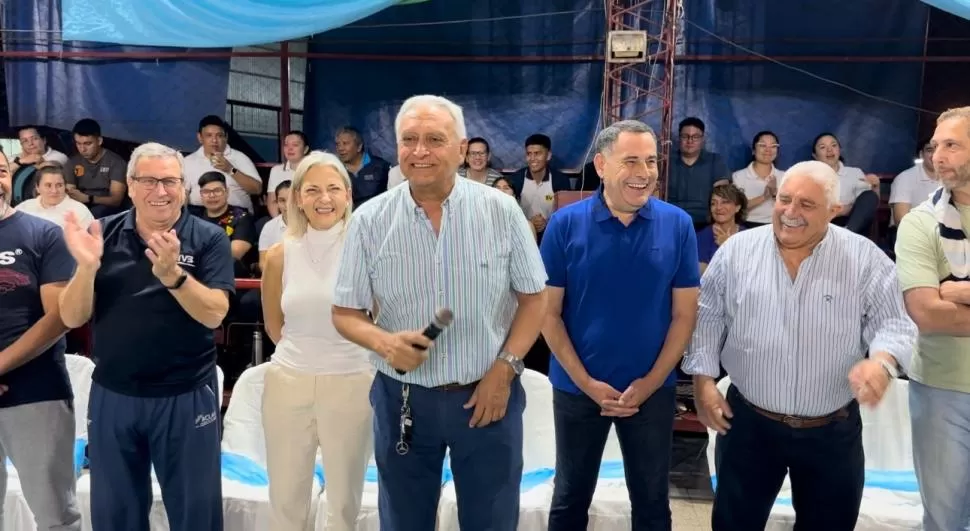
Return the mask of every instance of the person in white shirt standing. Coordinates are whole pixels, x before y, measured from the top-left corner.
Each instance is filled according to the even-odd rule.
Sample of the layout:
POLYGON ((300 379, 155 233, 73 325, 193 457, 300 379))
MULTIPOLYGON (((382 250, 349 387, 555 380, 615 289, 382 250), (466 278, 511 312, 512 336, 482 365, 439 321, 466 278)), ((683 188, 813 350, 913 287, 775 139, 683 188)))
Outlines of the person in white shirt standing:
POLYGON ((912 208, 924 202, 941 186, 939 179, 934 170, 933 161, 934 147, 929 138, 921 140, 918 148, 917 159, 912 167, 900 173, 892 182, 889 202, 892 208, 892 216, 891 223, 896 226, 912 208))
POLYGON ((184 158, 184 181, 186 189, 189 193, 189 205, 202 206, 201 190, 197 180, 208 171, 219 171, 226 175, 227 187, 229 191, 229 204, 253 212, 253 204, 250 196, 262 194, 262 179, 250 158, 243 153, 229 148, 227 142, 227 126, 222 119, 214 115, 208 115, 200 121, 197 138, 202 147, 184 158))
POLYGON ((63 167, 56 163, 44 162, 37 171, 37 196, 19 204, 17 208, 22 212, 48 220, 63 228, 66 212, 74 212, 80 226, 85 229, 94 221, 93 215, 85 205, 67 196, 66 189, 66 184, 63 167))
POLYGON ((284 138, 282 147, 284 162, 271 167, 267 188, 266 205, 271 217, 275 218, 282 213, 277 204, 276 190, 283 182, 292 180, 293 173, 301 161, 310 151, 308 140, 304 132, 297 130, 288 132, 284 138))
POLYGON ((760 131, 754 137, 752 143, 752 161, 748 166, 733 173, 731 179, 732 183, 743 191, 747 199, 747 215, 745 221, 746 227, 752 227, 770 224, 772 220, 774 201, 777 190, 777 184, 781 179, 784 172, 775 167, 774 163, 777 158, 780 145, 777 135, 770 131, 760 131))
POLYGON ((262 296, 266 331, 277 346, 265 378, 262 413, 266 444, 270 502, 272 509, 270 528, 276 531, 305 531, 309 520, 314 461, 318 448, 322 454, 327 492, 327 531, 355 531, 368 459, 372 452, 372 413, 368 396, 374 377, 367 351, 340 336, 324 309, 332 305, 335 282, 351 210, 350 177, 341 161, 332 154, 312 152, 300 163, 293 176, 286 238, 268 252, 262 283, 262 296))

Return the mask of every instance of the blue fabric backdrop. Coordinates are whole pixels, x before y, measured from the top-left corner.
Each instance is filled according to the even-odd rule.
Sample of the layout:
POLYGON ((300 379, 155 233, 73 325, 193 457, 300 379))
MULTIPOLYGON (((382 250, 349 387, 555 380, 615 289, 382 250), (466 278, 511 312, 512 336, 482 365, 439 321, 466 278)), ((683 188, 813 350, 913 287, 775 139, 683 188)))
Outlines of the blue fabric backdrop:
POLYGON ((347 24, 395 4, 395 0, 240 0, 82 0, 63 0, 64 39, 103 42, 131 45, 208 47, 235 47, 301 38, 347 24))
MULTIPOLYGON (((409 96, 425 93, 445 95, 463 107, 469 136, 484 136, 490 143, 496 167, 516 167, 524 164, 524 138, 533 133, 544 133, 552 137, 554 164, 564 168, 579 166, 597 129, 603 73, 602 62, 541 63, 515 62, 436 62, 312 60, 307 77, 305 127, 315 145, 332 146, 334 130, 348 123, 362 129, 370 149, 396 163, 393 123, 400 104, 409 96)), ((432 0, 426 3, 392 8, 353 25, 313 37, 311 51, 337 53, 510 57, 574 56, 600 53, 605 27, 602 0, 553 0, 526 3, 519 0, 480 0, 468 3, 451 0, 432 0), (453 20, 474 22, 436 24, 453 20), (500 20, 481 20, 497 17, 511 17, 500 20)))
MULTIPOLYGON (((833 132, 840 138, 846 163, 874 172, 896 172, 912 165, 915 156, 918 112, 905 106, 919 106, 922 66, 919 62, 822 63, 814 62, 790 62, 791 68, 769 62, 683 63, 677 67, 678 89, 675 101, 675 122, 691 114, 707 121, 709 145, 730 157, 732 170, 743 166, 750 158, 750 145, 754 133, 767 129, 777 132, 780 140, 779 166, 784 168, 811 157, 811 141, 821 132, 833 132), (834 83, 840 83, 870 94, 866 97, 834 83)), ((752 2, 745 0, 699 0, 687 3, 685 29, 688 55, 743 55, 747 53, 714 37, 711 33, 767 56, 922 56, 928 8, 916 0, 889 2, 882 0, 791 0, 783 2, 752 2)))
MULTIPOLYGON (((155 140, 185 149, 198 147, 195 136, 199 118, 209 114, 225 115, 229 63, 227 59, 212 61, 154 61, 32 60, 6 60, 4 68, 11 125, 37 124, 69 130, 80 118, 92 117, 99 121, 105 136, 134 141, 155 140)), ((58 37, 61 25, 60 2, 56 0, 12 0, 4 4, 7 29, 15 30, 7 40, 8 50, 50 51, 91 50, 132 50, 127 48, 63 42, 58 37)), ((140 47, 137 51, 152 51, 140 47)))
POLYGON ((965 19, 970 19, 970 0, 921 0, 927 4, 965 19))

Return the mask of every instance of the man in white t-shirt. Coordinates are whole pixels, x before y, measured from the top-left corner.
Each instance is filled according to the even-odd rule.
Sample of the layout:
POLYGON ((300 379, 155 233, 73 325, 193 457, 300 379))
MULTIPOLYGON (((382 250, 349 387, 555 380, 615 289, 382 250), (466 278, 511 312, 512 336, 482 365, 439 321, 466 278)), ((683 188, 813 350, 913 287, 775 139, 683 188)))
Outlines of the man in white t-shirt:
POLYGON ((262 194, 262 179, 250 158, 241 152, 229 148, 227 144, 227 128, 225 122, 217 116, 209 115, 200 120, 197 138, 202 147, 184 158, 184 176, 186 189, 189 193, 189 204, 201 206, 202 202, 198 180, 205 172, 218 171, 226 175, 226 180, 229 193, 229 204, 253 212, 253 204, 250 196, 262 194))
POLYGON ((892 208, 891 226, 898 225, 900 220, 914 207, 924 202, 934 192, 940 187, 939 180, 934 171, 932 160, 934 149, 927 138, 919 146, 916 164, 895 177, 892 183, 889 201, 892 208))
POLYGON ((291 180, 285 180, 278 184, 274 191, 275 195, 276 207, 281 214, 267 221, 260 232, 258 243, 258 259, 260 271, 263 271, 267 254, 270 248, 274 245, 281 242, 286 229, 286 220, 288 203, 290 196, 291 180))

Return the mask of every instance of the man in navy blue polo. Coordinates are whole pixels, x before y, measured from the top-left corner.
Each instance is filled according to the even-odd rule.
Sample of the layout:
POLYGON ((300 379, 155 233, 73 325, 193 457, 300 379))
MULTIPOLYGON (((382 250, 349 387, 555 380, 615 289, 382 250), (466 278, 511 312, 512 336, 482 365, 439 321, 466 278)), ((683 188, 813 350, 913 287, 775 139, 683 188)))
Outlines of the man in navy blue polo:
MULTIPOLYGON (((24 495, 40 530, 80 531, 81 517, 76 503, 73 458, 75 427, 72 390, 65 362, 64 326, 58 312, 58 297, 74 270, 74 262, 67 250, 59 227, 49 221, 15 210, 11 205, 12 181, 8 159, 0 150, 0 493, 5 493, 7 478, 4 460, 8 457, 18 471, 24 495)), ((4 528, 0 512, 0 529, 4 528)))
POLYGON ((77 328, 92 318, 95 367, 88 414, 92 520, 94 531, 148 531, 152 496, 150 470, 154 465, 172 531, 222 531, 219 407, 213 329, 220 325, 229 308, 229 294, 234 292, 233 263, 228 237, 219 227, 187 214, 181 154, 171 148, 150 142, 133 151, 126 180, 134 209, 96 221, 86 232, 69 216, 64 228, 66 241, 78 269, 60 298, 61 315, 66 325, 77 328))
POLYGON ((557 460, 548 531, 585 530, 603 452, 611 425, 615 425, 621 448, 632 509, 633 531, 671 530, 668 481, 675 402, 675 369, 689 341, 696 318, 699 280, 696 240, 690 216, 682 210, 651 196, 657 183, 657 143, 653 130, 639 121, 621 121, 603 130, 596 139, 595 167, 604 184, 596 194, 553 214, 540 248, 548 275, 549 305, 543 333, 554 354, 548 373, 554 389, 553 403, 557 460))

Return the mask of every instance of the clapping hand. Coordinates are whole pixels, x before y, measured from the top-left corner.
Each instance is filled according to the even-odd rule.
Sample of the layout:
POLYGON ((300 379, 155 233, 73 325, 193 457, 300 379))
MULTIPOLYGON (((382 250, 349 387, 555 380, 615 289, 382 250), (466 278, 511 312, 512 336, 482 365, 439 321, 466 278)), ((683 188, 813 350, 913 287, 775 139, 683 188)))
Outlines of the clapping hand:
POLYGON ((99 220, 92 222, 87 231, 79 225, 77 216, 74 212, 70 211, 65 214, 63 230, 66 244, 70 253, 79 267, 98 269, 103 253, 103 239, 99 220))
POLYGON ((153 264, 152 273, 165 284, 171 284, 180 274, 178 263, 180 248, 180 242, 176 236, 174 229, 167 232, 156 232, 147 240, 148 249, 145 250, 145 254, 153 264))

